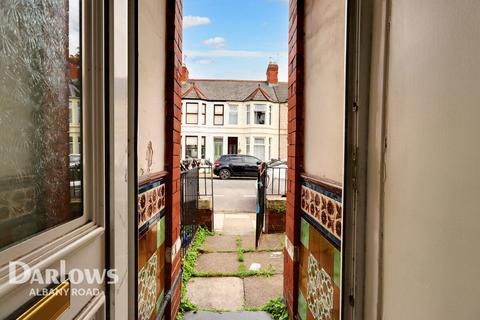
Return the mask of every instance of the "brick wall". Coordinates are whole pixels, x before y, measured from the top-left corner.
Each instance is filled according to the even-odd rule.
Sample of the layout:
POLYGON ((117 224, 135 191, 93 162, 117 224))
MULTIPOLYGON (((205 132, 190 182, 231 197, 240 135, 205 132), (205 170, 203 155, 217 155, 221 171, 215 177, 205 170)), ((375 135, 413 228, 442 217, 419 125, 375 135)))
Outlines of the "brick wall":
MULTIPOLYGON (((300 196, 301 191, 300 176, 303 170, 303 96, 304 42, 303 40, 304 0, 290 0, 289 7, 289 50, 288 61, 289 65, 288 92, 288 176, 287 199, 286 235, 294 248, 298 248, 300 232, 300 196)), ((292 320, 297 312, 298 282, 295 277, 298 273, 298 261, 294 261, 286 249, 284 249, 284 297, 287 303, 290 316, 292 320)), ((293 257, 295 258, 295 252, 298 250, 293 250, 293 257)))
MULTIPOLYGON (((182 0, 167 0, 166 35, 166 83, 165 88, 166 110, 165 143, 166 148, 165 159, 166 170, 169 172, 167 180, 166 198, 167 216, 165 229, 166 233, 166 242, 167 248, 175 248, 175 244, 180 235, 180 175, 181 109, 181 87, 182 65, 182 0)), ((181 267, 181 254, 173 250, 176 254, 166 266, 166 290, 172 287, 181 267)), ((172 295, 171 301, 166 310, 166 319, 174 319, 179 307, 180 301, 180 281, 172 295)))

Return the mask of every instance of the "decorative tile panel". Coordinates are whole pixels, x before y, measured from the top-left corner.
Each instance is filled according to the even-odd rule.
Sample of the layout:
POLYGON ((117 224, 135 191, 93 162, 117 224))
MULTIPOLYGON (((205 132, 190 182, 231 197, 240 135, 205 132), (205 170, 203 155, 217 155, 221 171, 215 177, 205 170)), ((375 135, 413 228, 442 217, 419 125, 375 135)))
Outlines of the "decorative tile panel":
POLYGON ((329 197, 318 191, 304 185, 302 186, 301 201, 302 211, 310 217, 321 226, 321 231, 329 234, 331 239, 335 242, 340 243, 342 236, 342 223, 343 219, 342 214, 342 207, 341 203, 329 197))
POLYGON ((138 227, 140 228, 150 220, 165 209, 165 183, 156 183, 151 185, 151 188, 143 192, 139 192, 138 199, 138 227))
POLYGON ((156 319, 164 298, 165 276, 166 249, 165 244, 165 183, 162 178, 156 181, 146 184, 139 188, 138 193, 138 263, 137 267, 138 273, 138 319, 142 319, 149 320, 156 319))
POLYGON ((299 271, 298 278, 299 290, 298 317, 303 320, 340 320, 341 272, 342 262, 341 245, 343 221, 342 206, 342 193, 341 189, 322 182, 314 183, 314 179, 307 178, 302 182, 301 199, 301 212, 299 258, 299 271))

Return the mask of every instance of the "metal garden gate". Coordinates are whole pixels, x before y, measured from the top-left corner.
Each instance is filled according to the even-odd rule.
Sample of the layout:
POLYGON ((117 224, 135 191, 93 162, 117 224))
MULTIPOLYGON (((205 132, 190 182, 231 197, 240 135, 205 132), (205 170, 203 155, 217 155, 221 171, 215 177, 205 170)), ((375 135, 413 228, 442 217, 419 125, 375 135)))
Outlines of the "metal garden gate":
POLYGON ((262 232, 264 224, 265 202, 266 197, 267 175, 268 177, 267 170, 267 163, 263 162, 260 164, 257 176, 257 183, 256 216, 256 237, 255 246, 258 247, 259 240, 262 232))

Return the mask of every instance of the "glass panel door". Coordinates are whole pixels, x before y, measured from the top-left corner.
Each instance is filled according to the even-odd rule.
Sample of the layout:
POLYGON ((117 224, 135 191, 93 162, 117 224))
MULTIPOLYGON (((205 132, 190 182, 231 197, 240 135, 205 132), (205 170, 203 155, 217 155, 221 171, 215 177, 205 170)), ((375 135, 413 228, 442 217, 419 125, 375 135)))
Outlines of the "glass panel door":
POLYGON ((265 160, 265 139, 263 138, 255 138, 254 141, 254 156, 258 158, 263 161, 265 160))
POLYGON ((223 137, 214 137, 214 160, 216 161, 223 153, 223 137))
POLYGON ((27 1, 5 0, 1 2, 0 17, 0 180, 0 249, 4 248, 45 230, 83 215, 82 184, 82 153, 80 147, 82 134, 81 99, 82 95, 80 41, 80 1, 49 0, 39 1, 27 1))

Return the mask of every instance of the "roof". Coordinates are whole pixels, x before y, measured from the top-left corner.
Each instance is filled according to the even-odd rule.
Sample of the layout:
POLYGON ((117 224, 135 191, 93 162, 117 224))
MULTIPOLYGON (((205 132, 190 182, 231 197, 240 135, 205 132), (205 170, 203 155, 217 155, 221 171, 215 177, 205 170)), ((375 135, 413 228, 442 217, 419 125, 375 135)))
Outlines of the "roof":
POLYGON ((288 84, 285 82, 279 82, 278 85, 272 86, 265 81, 245 80, 224 80, 202 79, 189 79, 182 84, 182 99, 197 99, 209 101, 236 101, 240 102, 247 101, 267 101, 281 103, 287 102, 288 98, 288 84))

